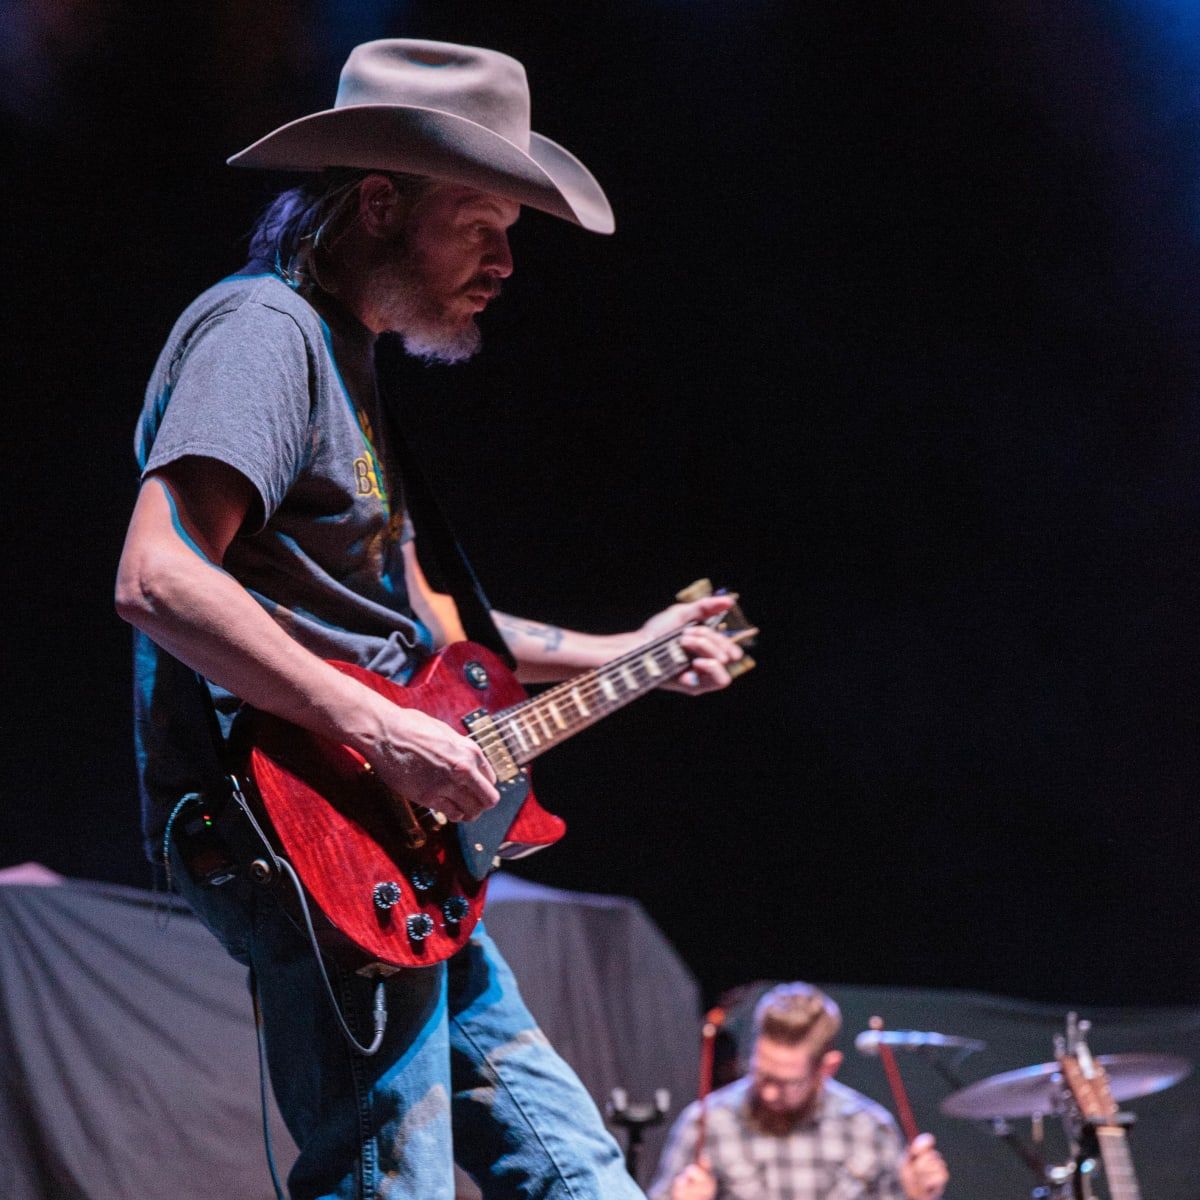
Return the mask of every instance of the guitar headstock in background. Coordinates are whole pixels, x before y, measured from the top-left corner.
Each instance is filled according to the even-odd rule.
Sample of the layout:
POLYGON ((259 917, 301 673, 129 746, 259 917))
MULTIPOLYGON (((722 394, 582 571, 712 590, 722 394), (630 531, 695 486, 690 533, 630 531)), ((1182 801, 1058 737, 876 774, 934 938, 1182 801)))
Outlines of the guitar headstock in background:
MULTIPOLYGON (((1062 1074, 1063 1083, 1077 1109, 1081 1135, 1085 1130, 1094 1133, 1112 1200, 1142 1200, 1129 1152, 1125 1129, 1132 1121, 1132 1115, 1119 1111, 1104 1067, 1091 1053, 1086 1040, 1091 1022, 1079 1020, 1072 1012, 1068 1017, 1066 1037, 1057 1039, 1056 1055, 1062 1074)), ((1084 1180, 1084 1195, 1089 1194, 1084 1180)))
POLYGON ((1063 1073, 1063 1078, 1084 1121, 1094 1126, 1120 1123, 1118 1107, 1112 1094, 1108 1078, 1103 1066, 1092 1055, 1086 1041, 1086 1035, 1090 1028, 1090 1022, 1077 1020, 1071 1013, 1068 1023, 1068 1034, 1056 1051, 1056 1056, 1063 1073))

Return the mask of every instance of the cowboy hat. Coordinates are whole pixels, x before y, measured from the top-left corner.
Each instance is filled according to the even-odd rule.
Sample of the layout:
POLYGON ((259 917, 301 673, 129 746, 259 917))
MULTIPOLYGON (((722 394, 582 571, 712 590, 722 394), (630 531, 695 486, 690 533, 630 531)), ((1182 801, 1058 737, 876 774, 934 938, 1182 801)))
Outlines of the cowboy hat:
POLYGON ((230 165, 265 169, 311 171, 339 167, 409 172, 470 186, 544 211, 599 233, 611 233, 615 227, 611 206, 594 177, 573 155, 549 139, 530 130, 530 100, 524 67, 514 58, 486 49, 415 39, 382 39, 362 44, 352 51, 341 73, 334 107, 287 123, 226 160, 230 165))

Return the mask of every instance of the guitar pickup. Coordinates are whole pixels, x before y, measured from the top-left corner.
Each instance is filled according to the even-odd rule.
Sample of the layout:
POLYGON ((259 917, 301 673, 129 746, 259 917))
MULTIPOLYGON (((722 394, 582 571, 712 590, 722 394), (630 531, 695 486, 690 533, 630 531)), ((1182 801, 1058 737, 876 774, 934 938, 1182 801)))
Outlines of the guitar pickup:
POLYGON ((495 724, 490 714, 484 709, 479 709, 463 718, 463 723, 470 737, 480 746, 496 774, 499 783, 506 783, 520 775, 520 768, 512 756, 502 734, 495 724))

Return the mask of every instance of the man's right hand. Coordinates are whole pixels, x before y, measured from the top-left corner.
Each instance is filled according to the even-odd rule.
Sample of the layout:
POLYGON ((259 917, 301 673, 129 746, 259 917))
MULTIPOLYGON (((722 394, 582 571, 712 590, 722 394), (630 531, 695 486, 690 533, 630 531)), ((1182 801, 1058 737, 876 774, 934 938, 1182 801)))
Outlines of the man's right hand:
POLYGON ((498 802, 494 772, 478 745, 449 725, 416 710, 402 708, 329 665, 295 641, 220 564, 235 533, 254 517, 255 491, 233 467, 205 458, 186 458, 147 478, 140 491, 122 557, 117 586, 118 611, 168 652, 253 706, 352 747, 365 757, 385 785, 411 803, 439 811, 454 820, 470 820, 498 802))
POLYGON ((444 813, 450 820, 467 822, 498 803, 495 771, 478 745, 445 723, 418 710, 403 708, 381 698, 378 729, 361 750, 383 783, 411 803, 444 813))
POLYGON ((699 1162, 690 1164, 674 1178, 670 1192, 670 1200, 714 1200, 717 1193, 717 1182, 708 1159, 702 1157, 699 1162))

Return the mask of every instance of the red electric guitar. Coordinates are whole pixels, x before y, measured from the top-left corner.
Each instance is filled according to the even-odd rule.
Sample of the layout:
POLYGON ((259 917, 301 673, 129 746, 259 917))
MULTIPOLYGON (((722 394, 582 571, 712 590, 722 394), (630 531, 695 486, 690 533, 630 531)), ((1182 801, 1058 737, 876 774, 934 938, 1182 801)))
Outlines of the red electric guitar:
MULTIPOLYGON (((404 687, 347 662, 332 664, 402 707, 417 709, 467 733, 483 750, 497 774, 500 803, 471 822, 452 824, 436 813, 415 808, 385 788, 360 754, 265 714, 256 720, 248 762, 249 796, 276 849, 294 868, 317 915, 316 933, 325 951, 348 968, 374 975, 445 960, 466 942, 484 910, 488 875, 506 859, 521 857, 558 841, 566 831, 564 822, 541 807, 531 792, 528 764, 540 754, 683 672, 690 663, 678 630, 530 698, 500 658, 479 644, 456 642, 433 656, 404 687)), ((708 623, 744 643, 755 635, 737 604, 708 623)), ((679 595, 690 600, 705 594, 706 580, 679 595)), ((737 675, 754 664, 747 655, 732 666, 737 675)))

